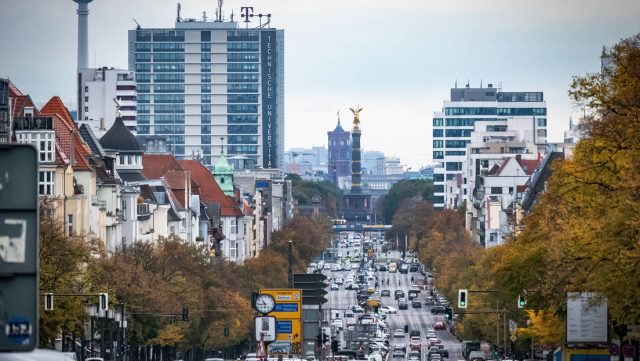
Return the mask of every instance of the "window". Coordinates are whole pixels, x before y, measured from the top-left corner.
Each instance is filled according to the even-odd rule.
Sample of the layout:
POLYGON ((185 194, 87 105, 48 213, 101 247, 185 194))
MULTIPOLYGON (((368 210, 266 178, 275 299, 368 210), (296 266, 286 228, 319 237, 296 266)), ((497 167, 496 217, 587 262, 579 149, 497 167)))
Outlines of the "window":
POLYGON ((89 97, 87 96, 85 96, 84 101, 87 102, 89 101, 89 97))
POLYGON ((493 107, 470 107, 466 108, 445 108, 445 115, 496 115, 497 108, 493 107))
POLYGON ((443 129, 433 129, 433 136, 434 138, 438 137, 442 137, 443 135, 443 129))
POLYGON ((433 120, 433 124, 434 128, 436 126, 443 126, 443 119, 441 118, 434 118, 433 120))
POLYGON ((443 142, 442 140, 433 140, 433 148, 442 148, 444 143, 443 142))
POLYGON ((502 187, 491 187, 490 189, 490 193, 493 195, 498 195, 502 194, 502 187))
POLYGON ((509 187, 509 194, 512 195, 513 193, 514 188, 513 187, 509 187))
POLYGON ((73 216, 72 214, 68 214, 67 224, 68 230, 68 235, 72 235, 73 233, 73 216))
POLYGON ((444 153, 441 151, 433 151, 433 159, 444 159, 444 153))
POLYGON ((54 195, 55 193, 54 181, 55 173, 52 171, 39 171, 39 195, 54 195))
POLYGON ((458 171, 462 170, 462 162, 446 162, 446 164, 445 166, 447 171, 458 171))
POLYGON ((257 53, 229 53, 228 52, 227 57, 228 62, 259 62, 259 54, 257 53))
POLYGON ((545 118, 537 118, 537 125, 540 127, 546 127, 547 125, 547 119, 545 118))
POLYGON ((250 51, 258 51, 259 49, 259 43, 257 42, 250 42, 252 43, 246 42, 231 42, 227 43, 227 51, 231 52, 250 51))
POLYGON ((208 41, 206 42, 211 41, 211 31, 201 31, 201 41, 203 42, 208 41))

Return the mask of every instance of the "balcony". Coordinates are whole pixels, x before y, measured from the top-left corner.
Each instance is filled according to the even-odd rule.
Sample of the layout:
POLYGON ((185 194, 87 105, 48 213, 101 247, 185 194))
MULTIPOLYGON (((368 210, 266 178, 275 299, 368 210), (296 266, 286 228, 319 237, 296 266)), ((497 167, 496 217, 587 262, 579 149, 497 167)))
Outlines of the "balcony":
POLYGON ((27 130, 54 130, 54 123, 52 117, 15 117, 14 120, 14 131, 27 130))
POLYGON ((142 204, 138 204, 137 207, 137 219, 140 220, 146 220, 150 218, 151 217, 151 213, 149 209, 149 205, 148 203, 144 203, 142 204))

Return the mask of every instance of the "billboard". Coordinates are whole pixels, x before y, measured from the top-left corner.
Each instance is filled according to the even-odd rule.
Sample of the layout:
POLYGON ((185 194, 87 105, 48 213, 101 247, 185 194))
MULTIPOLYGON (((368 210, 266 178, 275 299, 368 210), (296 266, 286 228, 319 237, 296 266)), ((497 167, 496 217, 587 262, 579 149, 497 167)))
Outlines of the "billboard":
POLYGON ((566 329, 567 333, 567 343, 608 343, 608 320, 607 316, 608 310, 607 303, 607 299, 594 293, 587 293, 569 292, 567 296, 567 325, 566 329))

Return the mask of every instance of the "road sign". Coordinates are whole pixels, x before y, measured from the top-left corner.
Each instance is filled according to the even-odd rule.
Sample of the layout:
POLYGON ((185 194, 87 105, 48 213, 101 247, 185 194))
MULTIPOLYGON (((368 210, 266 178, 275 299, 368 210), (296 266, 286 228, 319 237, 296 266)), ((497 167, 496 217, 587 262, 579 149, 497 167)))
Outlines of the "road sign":
POLYGON ((626 344, 622 346, 622 353, 623 353, 625 357, 633 357, 633 356, 635 352, 635 347, 631 344, 626 344))
POLYGON ((517 340, 517 336, 515 335, 511 335, 510 338, 511 341, 514 342, 517 340))
POLYGON ((611 344, 609 347, 609 354, 612 356, 618 356, 620 353, 620 347, 616 344, 611 344))
POLYGON ((269 294, 274 298, 275 302, 274 310, 269 315, 275 318, 275 328, 276 332, 275 341, 269 345, 269 353, 300 353, 295 351, 301 350, 302 334, 301 320, 302 300, 302 291, 299 289, 260 289, 259 294, 269 294), (286 352, 282 352, 282 350, 289 350, 286 352))
POLYGON ((517 322, 512 320, 509 320, 509 331, 512 332, 516 332, 517 328, 517 322))
POLYGON ((320 305, 325 303, 329 300, 323 297, 328 293, 325 289, 327 285, 326 281, 327 277, 323 274, 319 273, 308 273, 304 274, 293 274, 294 283, 294 287, 302 290, 303 304, 308 305, 320 305))
POLYGON ((0 275, 0 304, 2 308, 0 323, 5 325, 0 329, 0 351, 29 351, 34 349, 38 343, 38 325, 39 321, 38 308, 39 295, 37 274, 38 260, 38 154, 35 148, 29 145, 0 145, 0 275))
POLYGON ((276 321, 275 317, 262 316, 260 317, 255 317, 255 331, 256 329, 255 338, 256 341, 261 341, 270 342, 276 340, 276 321))

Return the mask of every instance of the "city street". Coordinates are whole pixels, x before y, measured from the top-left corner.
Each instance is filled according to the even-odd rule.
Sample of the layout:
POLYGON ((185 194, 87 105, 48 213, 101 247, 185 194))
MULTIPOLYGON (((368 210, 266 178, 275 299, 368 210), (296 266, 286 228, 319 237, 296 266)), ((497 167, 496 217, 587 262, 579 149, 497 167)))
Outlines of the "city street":
MULTIPOLYGON (((424 299, 430 291, 422 290, 419 296, 422 308, 412 308, 410 301, 408 310, 397 310, 397 313, 387 315, 386 323, 389 335, 389 345, 404 344, 409 350, 409 334, 405 333, 404 338, 393 337, 394 330, 399 329, 405 330, 406 325, 408 330, 419 330, 421 334, 422 347, 421 360, 427 360, 428 347, 424 344, 428 341, 425 337, 427 330, 434 330, 434 323, 445 319, 443 314, 432 315, 430 311, 431 306, 424 305, 424 299)), ((394 297, 394 292, 401 289, 407 295, 412 283, 410 278, 414 277, 414 284, 422 284, 424 277, 418 272, 411 272, 404 274, 397 272, 391 273, 387 271, 376 271, 375 276, 379 285, 375 291, 389 290, 391 295, 380 298, 382 306, 390 306, 398 308, 398 304, 394 297)), ((356 296, 356 291, 345 289, 346 282, 336 290, 330 290, 327 296, 329 302, 324 306, 330 309, 331 319, 329 325, 338 314, 342 320, 346 330, 348 324, 354 324, 361 313, 357 313, 352 317, 344 317, 344 311, 352 305, 357 305, 356 296)), ((460 352, 460 342, 446 330, 439 330, 435 333, 449 353, 448 360, 458 360, 463 359, 460 352)), ((326 263, 322 273, 335 280, 337 278, 345 278, 350 274, 357 278, 358 270, 340 271, 331 270, 331 263, 326 263)), ((384 264, 388 265, 389 261, 400 258, 400 253, 392 250, 384 260, 381 256, 376 264, 384 264)), ((356 251, 355 247, 339 248, 338 255, 340 256, 353 255, 356 251)), ((341 341, 341 347, 344 347, 344 335, 333 326, 332 335, 341 341)), ((384 257, 378 245, 375 252, 384 257)), ((376 282, 375 278, 368 283, 372 284, 376 282)), ((387 357, 391 361, 391 351, 387 357)))

